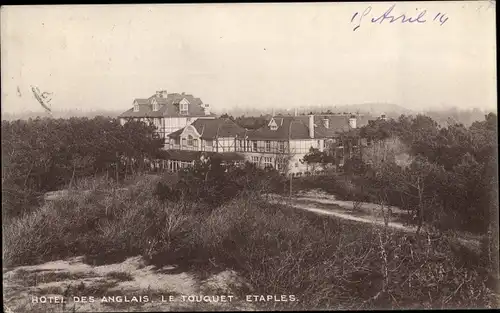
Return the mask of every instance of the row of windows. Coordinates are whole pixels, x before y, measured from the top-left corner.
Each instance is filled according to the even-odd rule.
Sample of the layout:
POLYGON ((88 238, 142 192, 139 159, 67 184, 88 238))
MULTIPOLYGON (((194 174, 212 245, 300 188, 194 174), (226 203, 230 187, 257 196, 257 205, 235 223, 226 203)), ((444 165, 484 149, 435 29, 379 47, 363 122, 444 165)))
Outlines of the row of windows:
POLYGON ((256 164, 258 164, 262 166, 267 168, 269 167, 276 168, 279 170, 284 170, 288 164, 288 160, 270 157, 263 156, 263 157, 256 156, 252 156, 250 162, 256 164))
MULTIPOLYGON (((194 138, 190 135, 186 138, 182 138, 182 145, 185 146, 185 145, 192 146, 198 146, 198 139, 194 138)), ((206 146, 210 146, 210 147, 214 145, 214 142, 211 140, 202 140, 201 143, 203 147, 206 146)), ((180 145, 180 138, 176 138, 175 140, 171 140, 171 144, 172 143, 176 145, 180 145)))
POLYGON ((285 152, 285 143, 284 141, 276 142, 266 141, 264 142, 264 146, 258 144, 258 141, 248 141, 240 140, 238 144, 239 150, 237 151, 250 152, 281 152, 281 153, 285 152))
MULTIPOLYGON (((187 115, 188 113, 188 103, 181 103, 180 106, 179 110, 181 115, 187 115)), ((153 103, 153 111, 159 111, 160 107, 161 106, 157 103, 153 103)), ((133 111, 135 112, 139 112, 139 105, 135 103, 133 111)))
MULTIPOLYGON (((153 125, 162 130, 167 130, 171 132, 175 131, 189 124, 190 124, 196 120, 196 118, 186 117, 180 118, 138 118, 134 119, 144 122, 149 125, 153 125)), ((121 119, 122 125, 126 122, 126 119, 121 119)))

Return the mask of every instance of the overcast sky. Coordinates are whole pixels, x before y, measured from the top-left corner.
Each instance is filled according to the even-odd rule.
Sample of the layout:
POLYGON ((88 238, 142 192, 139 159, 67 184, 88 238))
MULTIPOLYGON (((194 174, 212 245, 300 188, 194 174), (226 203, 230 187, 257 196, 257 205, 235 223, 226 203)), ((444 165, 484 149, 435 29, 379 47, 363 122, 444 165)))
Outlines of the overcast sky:
POLYGON ((414 110, 446 107, 496 109, 496 65, 495 10, 488 2, 421 2, 397 3, 392 12, 395 17, 404 13, 415 18, 425 10, 424 23, 371 23, 370 18, 382 15, 393 3, 355 3, 164 5, 38 6, 1 7, 1 42, 2 112, 15 112, 42 109, 31 94, 30 85, 36 85, 43 91, 53 92, 52 109, 98 109, 125 110, 131 107, 134 98, 146 98, 158 90, 190 93, 208 103, 216 110, 223 110, 232 106, 259 108, 386 102, 395 103, 414 110), (352 15, 358 12, 363 13, 368 6, 372 7, 370 13, 363 18, 359 28, 353 31, 359 17, 351 22, 352 15), (432 19, 440 12, 449 19, 442 25, 432 19))

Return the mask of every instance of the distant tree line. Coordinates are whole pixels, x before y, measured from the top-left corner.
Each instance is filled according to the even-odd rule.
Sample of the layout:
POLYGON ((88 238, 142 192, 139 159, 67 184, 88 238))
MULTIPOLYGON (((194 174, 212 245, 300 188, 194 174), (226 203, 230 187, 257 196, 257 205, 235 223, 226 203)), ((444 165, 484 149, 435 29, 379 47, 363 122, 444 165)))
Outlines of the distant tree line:
POLYGON ((236 118, 235 118, 231 115, 229 115, 226 113, 222 115, 221 114, 220 118, 227 118, 231 120, 240 126, 247 129, 257 129, 267 125, 268 122, 270 117, 268 116, 261 115, 257 117, 250 117, 240 116, 236 118))

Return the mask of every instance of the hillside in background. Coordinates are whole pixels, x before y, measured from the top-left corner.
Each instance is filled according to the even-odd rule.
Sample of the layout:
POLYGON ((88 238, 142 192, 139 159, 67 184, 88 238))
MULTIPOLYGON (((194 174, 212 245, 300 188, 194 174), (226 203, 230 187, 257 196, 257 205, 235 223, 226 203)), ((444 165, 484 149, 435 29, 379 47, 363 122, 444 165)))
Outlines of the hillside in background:
POLYGON ((466 126, 470 126, 474 122, 483 120, 486 115, 492 111, 479 109, 477 108, 462 110, 455 108, 448 108, 450 109, 436 110, 430 110, 423 113, 435 120, 438 124, 442 126, 446 126, 451 124, 460 123, 466 126))
MULTIPOLYGON (((299 107, 297 109, 297 114, 308 114, 309 112, 318 113, 324 113, 329 111, 333 113, 358 113, 366 115, 378 116, 383 113, 384 113, 390 117, 396 117, 402 114, 408 115, 416 113, 413 111, 405 108, 399 105, 387 103, 367 103, 363 104, 337 105, 311 105, 299 107)), ((226 113, 233 116, 259 116, 262 114, 273 114, 273 110, 275 114, 293 115, 296 109, 295 107, 283 108, 272 108, 270 107, 265 109, 245 108, 235 107, 233 108, 219 111, 222 113, 226 113)))
POLYGON ((408 109, 396 104, 386 103, 364 103, 362 104, 338 105, 333 107, 335 108, 331 111, 351 112, 356 112, 378 116, 383 113, 390 117, 397 116, 403 114, 407 115, 414 114, 413 110, 408 109))

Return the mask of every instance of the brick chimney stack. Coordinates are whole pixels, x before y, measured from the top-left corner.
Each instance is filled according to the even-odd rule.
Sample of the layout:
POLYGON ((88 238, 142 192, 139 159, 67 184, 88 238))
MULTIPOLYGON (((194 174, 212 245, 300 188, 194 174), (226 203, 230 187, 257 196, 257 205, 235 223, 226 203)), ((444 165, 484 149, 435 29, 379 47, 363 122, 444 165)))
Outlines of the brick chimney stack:
POLYGON ((355 115, 350 115, 349 122, 348 120, 349 126, 350 128, 354 129, 356 128, 356 124, 357 120, 355 115))
POLYGON ((311 114, 309 116, 309 134, 310 138, 314 138, 314 116, 315 115, 311 114))

